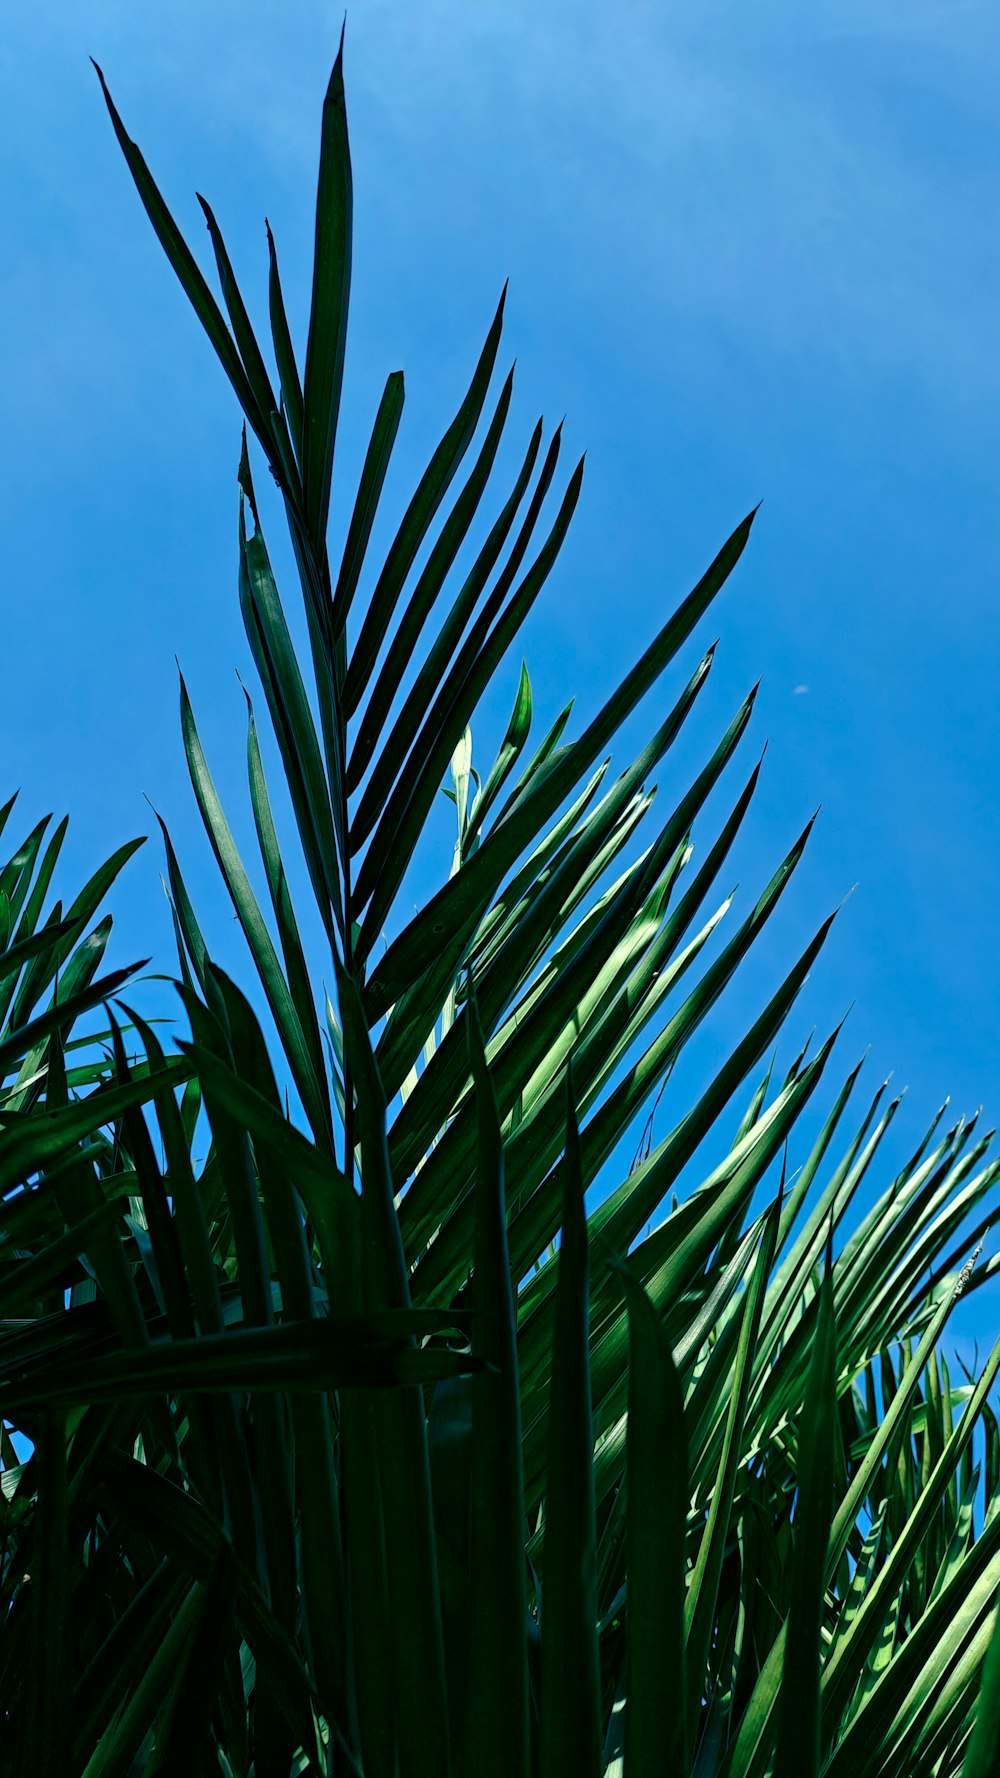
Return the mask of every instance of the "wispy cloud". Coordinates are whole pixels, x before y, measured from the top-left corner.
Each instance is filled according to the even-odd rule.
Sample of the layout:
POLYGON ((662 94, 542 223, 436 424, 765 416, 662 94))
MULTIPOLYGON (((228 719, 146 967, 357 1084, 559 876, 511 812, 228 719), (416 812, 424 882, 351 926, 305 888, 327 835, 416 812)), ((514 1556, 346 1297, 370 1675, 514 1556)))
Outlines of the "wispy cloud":
POLYGON ((685 11, 645 5, 423 7, 403 20, 395 5, 373 6, 352 45, 356 79, 382 107, 393 156, 415 134, 441 186, 441 208, 463 172, 453 164, 455 140, 481 179, 493 153, 504 168, 496 186, 567 242, 575 274, 619 297, 624 283, 644 335, 672 316, 708 318, 741 348, 781 356, 818 353, 845 375, 869 379, 874 369, 919 380, 939 398, 966 396, 996 382, 995 326, 1000 260, 991 218, 1000 150, 991 110, 1000 22, 988 6, 827 5, 803 10, 782 2, 744 11, 714 5, 685 11), (983 160, 969 156, 980 131, 983 160), (957 126, 966 152, 954 152, 957 126))

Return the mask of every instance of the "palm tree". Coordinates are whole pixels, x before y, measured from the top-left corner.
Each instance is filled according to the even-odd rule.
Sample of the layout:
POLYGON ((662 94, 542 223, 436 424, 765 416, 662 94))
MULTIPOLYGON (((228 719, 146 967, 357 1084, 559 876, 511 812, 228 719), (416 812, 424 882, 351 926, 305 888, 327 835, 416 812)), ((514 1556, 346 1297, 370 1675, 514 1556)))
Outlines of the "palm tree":
MULTIPOLYGON (((691 833, 752 716, 752 691, 666 816, 650 781, 691 715, 713 658, 697 663, 633 761, 611 776, 608 744, 677 659, 748 542, 751 513, 575 740, 569 704, 538 740, 526 669, 496 759, 474 765, 470 723, 555 564, 581 490, 583 465, 561 472, 562 435, 534 427, 512 486, 492 489, 513 376, 491 397, 504 320, 502 298, 469 385, 380 559, 371 543, 404 402, 402 374, 387 378, 345 536, 331 560, 328 518, 351 286, 351 174, 340 54, 324 102, 311 309, 301 373, 269 230, 270 371, 212 211, 202 200, 223 297, 220 308, 104 87, 112 123, 140 198, 243 409, 238 574, 242 614, 295 820, 297 860, 280 837, 248 695, 248 776, 266 907, 236 847, 181 683, 182 734, 196 800, 254 964, 246 993, 213 960, 168 833, 164 839, 188 1036, 168 1058, 149 1022, 118 1005, 98 1072, 64 1084, 62 1011, 32 1035, 33 1103, 12 1100, 0 1140, 8 1282, 27 1321, 3 1324, 2 1414, 37 1442, 33 1457, 5 1472, 3 1687, 22 1770, 63 1774, 363 1772, 369 1778, 683 1774, 958 1773, 967 1754, 998 1577, 1000 1437, 987 1397, 1000 1363, 999 1342, 979 1379, 954 1380, 938 1348, 955 1297, 992 1275, 967 1257, 985 1232, 998 1168, 974 1122, 939 1123, 851 1231, 846 1218, 897 1109, 880 1090, 845 1140, 853 1068, 795 1168, 802 1114, 825 1078, 837 1032, 776 1081, 764 1062, 830 929, 828 918, 701 1095, 659 1141, 652 1116, 671 1070, 769 918, 803 853, 805 829, 725 944, 717 881, 755 793, 755 764, 697 864, 691 833), (265 541, 247 435, 277 484, 303 598, 309 658, 296 654, 265 541), (457 829, 451 875, 413 918, 401 890, 448 773, 457 829), (291 889, 302 882, 318 912, 324 955, 309 958, 291 889), (740 1091, 750 1094, 730 1134, 718 1125, 740 1091), (691 1163, 703 1180, 679 1202, 675 1189, 691 1163), (635 1163, 615 1177, 630 1132, 635 1163), (125 1054, 123 1015, 142 1057, 125 1054)), ((991 1771, 996 1727, 985 1712, 964 1769, 991 1771)))

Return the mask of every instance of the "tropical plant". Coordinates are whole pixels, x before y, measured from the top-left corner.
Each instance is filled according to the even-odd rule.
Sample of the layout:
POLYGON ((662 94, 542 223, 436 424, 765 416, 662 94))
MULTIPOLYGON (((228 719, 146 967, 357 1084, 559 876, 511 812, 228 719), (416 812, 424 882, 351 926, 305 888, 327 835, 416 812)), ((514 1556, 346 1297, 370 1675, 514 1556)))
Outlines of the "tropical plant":
POLYGON ((20 1769, 47 1774, 364 1772, 366 1778, 711 1775, 986 1773, 997 1753, 995 1713, 972 1725, 1000 1569, 1000 1434, 987 1398, 1000 1364, 999 1342, 980 1377, 954 1380, 939 1346, 953 1302, 996 1270, 972 1265, 1000 1169, 971 1121, 932 1129, 850 1232, 846 1218, 897 1110, 881 1089, 845 1142, 854 1068, 808 1144, 799 1118, 823 1080, 837 1033, 775 1081, 765 1062, 831 925, 828 919, 698 1099, 658 1141, 652 1116, 670 1073, 777 905, 807 841, 801 834, 727 944, 713 945, 732 898, 710 900, 758 781, 756 765, 698 867, 690 832, 748 727, 751 693, 665 820, 649 782, 688 719, 713 662, 706 654, 633 762, 609 782, 606 746, 675 659, 744 550, 751 514, 576 741, 567 707, 533 746, 531 685, 523 667, 507 731, 489 771, 474 768, 469 724, 554 565, 581 488, 582 464, 554 496, 562 436, 536 427, 499 510, 486 500, 513 393, 508 376, 475 446, 500 348, 503 300, 468 388, 378 564, 368 558, 404 402, 401 374, 387 379, 337 565, 328 556, 328 519, 350 288, 351 180, 340 55, 324 102, 311 311, 301 377, 269 230, 272 381, 212 210, 202 201, 223 293, 220 309, 105 89, 114 130, 151 221, 235 391, 282 500, 304 601, 309 669, 295 652, 265 541, 245 434, 240 467, 240 602, 294 817, 302 860, 285 864, 249 697, 248 781, 269 912, 263 911, 220 804, 182 683, 182 734, 196 800, 256 968, 249 997, 212 959, 167 830, 163 829, 188 1037, 168 1059, 149 1023, 125 1010, 144 1060, 128 1058, 115 1012, 101 1082, 63 1083, 61 1021, 34 1035, 33 1100, 0 1130, 8 1282, 27 1320, 0 1329, 0 1412, 37 1445, 4 1479, 2 1689, 20 1769), (450 878, 411 920, 401 892, 449 768, 457 831, 450 878), (327 952, 309 961, 291 894, 300 879, 311 890, 327 952), (719 1118, 763 1067, 732 1136, 717 1135, 719 1118), (608 1178, 629 1133, 639 1152, 619 1184, 608 1178))

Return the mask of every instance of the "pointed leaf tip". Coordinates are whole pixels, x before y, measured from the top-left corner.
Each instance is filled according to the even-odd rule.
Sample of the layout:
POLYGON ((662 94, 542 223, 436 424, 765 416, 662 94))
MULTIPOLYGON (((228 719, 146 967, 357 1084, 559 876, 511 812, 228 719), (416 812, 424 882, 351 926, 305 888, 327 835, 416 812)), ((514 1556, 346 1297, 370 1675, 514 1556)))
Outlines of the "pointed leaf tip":
POLYGON ((338 46, 332 67, 327 89, 326 97, 327 101, 338 87, 343 91, 343 63, 346 29, 346 11, 342 23, 338 46))

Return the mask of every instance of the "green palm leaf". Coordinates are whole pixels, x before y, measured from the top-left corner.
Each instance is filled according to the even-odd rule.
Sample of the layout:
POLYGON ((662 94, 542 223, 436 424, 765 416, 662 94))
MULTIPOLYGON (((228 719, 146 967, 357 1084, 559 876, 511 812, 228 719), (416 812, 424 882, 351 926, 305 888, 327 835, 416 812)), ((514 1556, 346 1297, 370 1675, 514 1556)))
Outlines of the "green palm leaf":
POLYGON ((721 787, 753 714, 752 691, 693 777, 676 783, 676 742, 696 721, 715 649, 681 669, 680 654, 741 560, 752 512, 575 734, 569 701, 534 740, 535 697, 522 663, 507 727, 480 764, 480 709, 560 560, 582 485, 583 461, 560 481, 563 433, 536 425, 497 486, 518 415, 512 377, 495 387, 505 301, 398 524, 383 509, 404 404, 401 372, 388 376, 354 489, 332 500, 351 285, 352 189, 341 50, 323 107, 311 301, 303 351, 294 339, 268 227, 268 341, 256 337, 214 209, 201 201, 222 294, 217 302, 101 81, 131 178, 276 481, 306 619, 304 652, 279 587, 243 433, 237 544, 241 612, 275 748, 248 707, 247 769, 259 864, 236 849, 182 684, 182 734, 195 797, 251 958, 241 986, 217 966, 170 836, 163 829, 185 1030, 177 1055, 142 1013, 99 1012, 131 973, 103 963, 110 927, 94 916, 132 848, 116 853, 68 907, 47 904, 66 830, 38 822, 0 869, 0 1411, 0 1685, 20 1770, 90 1773, 191 1771, 413 1778, 472 1772, 747 1778, 788 1773, 949 1778, 993 1768, 995 1716, 979 1689, 994 1678, 1000 1435, 991 1405, 1000 1347, 977 1379, 954 1380, 941 1345, 957 1293, 979 1290, 1000 1261, 975 1262, 993 1220, 1000 1167, 975 1119, 937 1120, 895 1174, 884 1159, 899 1105, 882 1087, 850 1122, 858 1067, 824 1099, 837 1031, 813 1052, 791 1019, 832 924, 826 919, 709 1068, 703 1028, 778 908, 804 853, 809 823, 746 911, 716 882, 749 813, 761 767, 721 787), (457 822, 433 892, 411 909, 413 868, 439 840, 433 812, 444 785, 457 822), (632 757, 610 769, 609 749, 628 721, 647 722, 632 757), (330 512, 346 519, 331 570, 330 512))

